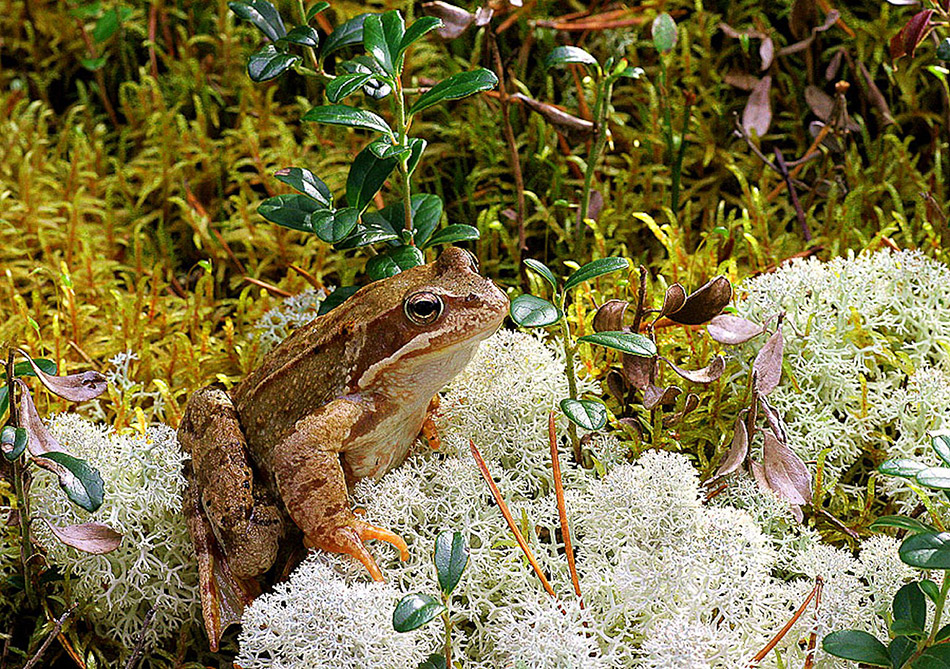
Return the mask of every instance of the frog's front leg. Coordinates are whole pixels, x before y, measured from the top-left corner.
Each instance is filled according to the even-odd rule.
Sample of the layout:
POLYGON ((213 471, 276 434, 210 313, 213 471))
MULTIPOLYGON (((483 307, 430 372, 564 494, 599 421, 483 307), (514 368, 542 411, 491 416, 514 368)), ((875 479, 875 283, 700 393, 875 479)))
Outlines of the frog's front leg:
POLYGON ((400 552, 401 560, 408 560, 408 548, 404 540, 394 533, 374 526, 355 517, 349 503, 346 480, 339 456, 350 433, 361 419, 367 419, 371 411, 357 402, 347 399, 338 399, 322 407, 319 411, 297 423, 295 432, 274 446, 270 454, 272 467, 281 497, 291 517, 304 533, 306 547, 351 555, 363 564, 374 580, 383 581, 382 574, 363 542, 369 539, 379 539, 394 545, 400 552))

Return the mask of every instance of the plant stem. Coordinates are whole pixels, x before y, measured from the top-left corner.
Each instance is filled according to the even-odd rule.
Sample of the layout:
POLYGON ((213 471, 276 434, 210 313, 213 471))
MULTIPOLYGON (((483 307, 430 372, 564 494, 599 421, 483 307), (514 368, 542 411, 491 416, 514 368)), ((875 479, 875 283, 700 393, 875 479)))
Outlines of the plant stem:
POLYGON ((950 589, 950 571, 944 571, 944 577, 939 594, 937 604, 935 608, 935 613, 931 631, 928 641, 928 645, 932 644, 936 635, 940 628, 940 624, 948 592, 950 589))
MULTIPOLYGON (((22 456, 13 462, 14 493, 16 497, 20 528, 20 556, 24 579, 24 590, 31 607, 36 607, 38 603, 36 599, 29 567, 29 560, 31 556, 30 517, 28 495, 28 487, 25 481, 25 470, 21 462, 22 456)), ((8 349, 6 365, 8 392, 9 422, 15 426, 19 425, 18 407, 15 394, 14 359, 15 351, 12 347, 8 349)))
MULTIPOLYGON (((322 70, 322 68, 317 57, 316 50, 312 47, 307 47, 307 51, 310 55, 314 67, 317 72, 313 73, 318 76, 322 70)), ((306 15, 306 11, 303 0, 298 0, 297 4, 300 14, 300 19, 302 24, 307 25, 306 15)))
MULTIPOLYGON (((406 146, 406 139, 407 125, 405 111, 404 91, 401 80, 401 73, 397 73, 393 78, 395 86, 394 98, 396 107, 397 141, 400 146, 406 146)), ((406 156, 400 159, 399 169, 402 179, 405 229, 411 233, 413 229, 412 218, 410 174, 408 164, 410 156, 406 156)), ((410 245, 415 246, 415 239, 410 239, 410 245)))
MULTIPOLYGON (((686 144, 686 134, 688 127, 692 102, 692 95, 688 93, 684 105, 681 131, 680 144, 672 168, 671 205, 674 216, 678 216, 681 174, 686 144)), ((670 148, 672 151, 672 137, 670 140, 670 148)))
POLYGON ((574 253, 581 251, 579 247, 584 237, 583 232, 584 221, 588 216, 588 212, 593 181, 594 176, 598 162, 606 144, 607 132, 607 112, 613 84, 607 76, 598 88, 598 93, 593 113, 595 126, 595 138, 587 162, 585 173, 574 253))
MULTIPOLYGON (((566 313, 564 312, 566 295, 562 295, 559 305, 563 315, 560 321, 561 335, 565 357, 565 371, 568 382, 570 399, 578 400, 577 384, 574 367, 574 357, 575 349, 572 340, 566 313)), ((577 432, 577 428, 573 421, 568 421, 568 430, 575 462, 582 465, 582 456, 579 438, 577 432)))
POLYGON ((449 596, 443 593, 442 598, 445 609, 442 614, 442 618, 444 626, 444 639, 443 654, 445 659, 446 667, 451 669, 452 665, 452 661, 451 657, 452 653, 451 634, 452 626, 449 607, 450 605, 450 600, 449 596))

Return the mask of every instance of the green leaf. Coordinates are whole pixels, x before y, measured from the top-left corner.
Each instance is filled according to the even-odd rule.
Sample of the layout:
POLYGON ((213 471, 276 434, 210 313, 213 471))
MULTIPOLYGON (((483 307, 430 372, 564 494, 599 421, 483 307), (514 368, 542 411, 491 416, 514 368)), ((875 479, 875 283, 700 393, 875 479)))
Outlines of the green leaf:
POLYGON ((450 244, 462 241, 470 241, 480 239, 480 234, 478 229, 472 226, 464 224, 452 224, 436 232, 422 247, 427 248, 438 245, 445 244, 450 244))
POLYGON ((442 655, 436 654, 432 654, 424 661, 417 666, 417 669, 448 669, 446 663, 445 659, 442 655))
POLYGON ((346 184, 346 196, 347 204, 361 212, 363 211, 383 185, 396 166, 397 160, 393 158, 385 159, 378 159, 369 148, 365 147, 355 158, 351 165, 346 184))
POLYGON ((80 58, 80 64, 86 69, 94 72, 104 67, 107 61, 107 54, 97 58, 80 58))
POLYGON ((928 467, 916 473, 915 480, 921 485, 931 489, 950 490, 950 468, 946 467, 928 467))
POLYGON ((551 285, 552 289, 557 290, 557 280, 552 271, 543 263, 534 259, 528 258, 523 261, 528 268, 535 272, 551 285))
POLYGON ((912 665, 914 669, 946 669, 950 668, 950 644, 937 644, 924 650, 918 658, 914 661, 912 665))
POLYGON ((600 276, 629 268, 629 262, 626 258, 616 257, 609 257, 592 261, 586 264, 570 275, 565 284, 564 291, 566 292, 570 290, 584 282, 589 281, 600 276))
POLYGON ((356 16, 348 20, 335 29, 324 41, 320 56, 321 62, 331 53, 348 46, 363 43, 363 25, 367 17, 372 15, 364 13, 356 16))
MULTIPOLYGON (((443 208, 442 200, 435 194, 416 194, 411 197, 411 213, 416 243, 422 247, 423 243, 429 238, 441 219, 443 208)), ((391 231, 397 234, 405 228, 405 221, 404 204, 400 202, 395 202, 374 213, 368 213, 364 218, 366 222, 374 223, 378 226, 387 225, 391 231)))
MULTIPOLYGON (((938 643, 947 639, 950 638, 950 624, 947 624, 940 628, 940 629, 935 636, 934 641, 938 643)), ((933 584, 935 587, 936 589, 936 584, 933 584)))
POLYGON ((319 44, 319 36, 316 30, 306 25, 299 25, 290 30, 283 39, 285 42, 313 48, 316 48, 319 44))
POLYGON ((899 458, 886 461, 878 466, 878 471, 883 474, 908 478, 914 478, 918 472, 928 468, 926 465, 910 459, 899 458))
POLYGON ((23 453, 26 448, 28 440, 28 435, 27 430, 23 427, 16 427, 12 425, 5 425, 0 432, 0 448, 5 459, 12 462, 19 458, 23 453))
POLYGON ((267 220, 287 228, 308 232, 313 232, 310 223, 310 215, 319 210, 327 209, 312 198, 299 194, 283 194, 264 200, 257 209, 258 213, 267 220))
POLYGON ((330 2, 321 1, 316 3, 311 7, 307 11, 305 20, 308 24, 315 16, 324 11, 330 7, 330 2))
POLYGON ((248 74, 252 81, 261 82, 275 78, 293 66, 302 59, 298 55, 279 52, 273 44, 267 44, 258 51, 251 54, 247 67, 248 74))
MULTIPOLYGON (((36 377, 36 374, 29 362, 25 361, 15 363, 13 373, 15 377, 36 377)), ((47 374, 56 375, 57 371, 57 366, 55 362, 49 359, 39 358, 35 358, 34 361, 41 371, 47 374)), ((6 372, 0 369, 0 379, 6 380, 6 372)))
POLYGON ((301 193, 315 200, 321 205, 327 208, 332 208, 333 202, 331 191, 325 183, 308 169, 297 167, 288 167, 277 171, 273 174, 278 180, 290 186, 301 193))
POLYGON ((9 405, 9 399, 8 394, 9 388, 5 383, 2 385, 0 385, 0 418, 6 413, 9 405))
POLYGON ((677 27, 675 21, 669 14, 664 12, 654 19, 651 30, 653 42, 656 49, 661 53, 668 53, 674 48, 677 42, 677 27))
POLYGON ((923 569, 950 569, 950 533, 944 532, 926 532, 913 535, 905 539, 899 548, 900 559, 905 563, 911 566, 923 569))
POLYGON ((869 633, 857 630, 842 630, 831 633, 824 637, 822 644, 823 649, 830 654, 841 658, 865 663, 877 666, 890 667, 891 659, 887 649, 881 642, 869 633))
POLYGON ((927 613, 925 597, 917 582, 911 582, 901 587, 893 597, 893 622, 904 621, 906 624, 903 631, 894 631, 895 635, 910 635, 909 631, 923 634, 926 623, 927 613))
POLYGON ((443 101, 463 98, 478 92, 494 88, 498 82, 496 75, 487 69, 480 68, 473 71, 462 72, 454 75, 438 83, 420 97, 411 107, 409 111, 410 117, 443 101))
POLYGON ((71 501, 90 512, 96 511, 101 505, 103 501, 104 488, 103 481, 97 470, 92 467, 84 460, 75 457, 61 451, 48 451, 39 456, 33 457, 32 462, 52 471, 59 477, 59 484, 71 501))
POLYGON ((409 147, 393 143, 390 138, 380 138, 370 143, 369 145, 375 155, 379 158, 396 158, 401 160, 404 157, 409 155, 411 151, 409 147))
POLYGON ((370 73, 351 73, 338 75, 327 84, 325 89, 328 100, 334 104, 355 92, 375 76, 370 73))
POLYGON ((120 20, 118 10, 113 7, 105 12, 97 21, 92 32, 92 38, 97 43, 103 42, 112 37, 119 28, 120 20))
POLYGON ((940 457, 942 461, 948 465, 950 465, 950 433, 943 431, 931 433, 931 445, 936 454, 940 457))
POLYGON ((891 642, 888 648, 888 651, 891 658, 891 667, 894 669, 901 669, 916 649, 916 644, 906 637, 896 637, 891 642))
POLYGON ((303 115, 302 120, 334 125, 363 128, 383 133, 391 136, 392 132, 383 118, 372 112, 341 104, 316 106, 303 115))
POLYGON ((398 632, 406 632, 414 630, 422 626, 441 614, 446 609, 436 598, 426 594, 410 594, 405 596, 398 602, 393 614, 393 627, 398 632))
POLYGON ((941 60, 946 61, 950 60, 950 37, 943 39, 938 45, 936 50, 936 54, 937 58, 941 60))
POLYGON ((560 321, 563 315, 555 305, 541 298, 528 294, 524 294, 516 297, 511 301, 509 313, 513 321, 521 327, 543 327, 551 325, 560 321))
POLYGON ((922 579, 918 584, 923 593, 935 603, 938 601, 939 595, 939 587, 932 581, 928 579, 922 579))
POLYGON ((560 407, 567 417, 573 422, 584 429, 591 431, 601 430, 606 424, 607 420, 607 408, 602 402, 591 400, 577 400, 568 398, 560 401, 560 407))
POLYGON ((469 556, 469 550, 464 535, 460 532, 447 530, 439 533, 436 539, 433 558, 441 591, 446 595, 450 595, 458 583, 468 562, 469 556))
POLYGON ((387 74, 395 77, 401 69, 399 54, 399 48, 405 32, 404 22, 398 10, 393 10, 382 14, 371 14, 365 21, 363 28, 363 41, 365 50, 373 56, 387 74))
POLYGON ((408 27, 398 47, 397 54, 401 57, 408 47, 429 32, 442 26, 443 22, 439 19, 434 17, 426 16, 418 19, 408 27))
POLYGON ((410 156, 407 162, 408 172, 411 176, 418 164, 424 151, 427 146, 427 141, 420 138, 414 138, 409 140, 410 147, 411 151, 410 156))
POLYGON ((359 286, 346 286, 337 288, 322 301, 318 310, 318 316, 322 316, 342 304, 359 290, 359 286))
POLYGON ((250 22, 269 38, 273 43, 288 33, 278 12, 272 4, 266 0, 245 0, 240 2, 236 1, 228 3, 229 8, 239 17, 250 22))
POLYGON ((387 223, 381 226, 374 221, 367 221, 368 215, 364 215, 362 224, 358 224, 351 236, 334 245, 336 249, 344 250, 366 246, 371 244, 399 239, 399 235, 395 233, 387 223))
POLYGON ((355 228, 359 219, 359 212, 354 208, 348 207, 333 211, 328 209, 317 211, 310 215, 310 224, 313 230, 321 240, 331 244, 335 244, 347 238, 355 228))
POLYGON ((600 66, 597 60, 588 52, 581 48, 573 46, 563 46, 555 48, 545 59, 544 64, 545 68, 570 64, 581 64, 593 69, 597 72, 600 72, 600 66))
POLYGON ((653 341, 647 336, 637 333, 614 331, 603 331, 580 337, 577 341, 600 345, 632 355, 643 357, 652 357, 657 355, 657 349, 653 341))
POLYGON ((425 259, 423 253, 415 246, 398 246, 378 255, 374 256, 367 261, 365 270, 368 276, 374 281, 394 276, 402 271, 418 265, 424 264, 425 259))
POLYGON ((930 531, 936 531, 936 528, 917 519, 903 516, 890 515, 880 517, 870 524, 869 529, 876 531, 881 531, 886 528, 895 528, 915 533, 930 531))

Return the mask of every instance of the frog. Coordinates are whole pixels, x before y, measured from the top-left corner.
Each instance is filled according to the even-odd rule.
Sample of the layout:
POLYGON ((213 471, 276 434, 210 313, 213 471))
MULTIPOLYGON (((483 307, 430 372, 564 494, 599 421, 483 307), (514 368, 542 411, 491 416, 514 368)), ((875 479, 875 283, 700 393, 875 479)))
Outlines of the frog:
POLYGON ((348 494, 359 479, 380 477, 404 461, 420 433, 437 447, 433 416, 438 404, 438 392, 468 364, 481 342, 500 328, 509 307, 507 295, 481 273, 473 253, 449 246, 432 262, 409 268, 390 277, 367 284, 340 305, 299 328, 263 357, 261 364, 230 390, 213 384, 190 394, 178 430, 178 439, 189 458, 182 506, 197 555, 203 618, 214 651, 226 626, 239 620, 244 607, 260 594, 262 578, 274 568, 283 541, 296 532, 306 549, 345 554, 359 560, 373 580, 383 580, 382 572, 363 543, 377 539, 395 546, 402 560, 408 559, 408 545, 398 534, 372 525, 355 514, 348 494))

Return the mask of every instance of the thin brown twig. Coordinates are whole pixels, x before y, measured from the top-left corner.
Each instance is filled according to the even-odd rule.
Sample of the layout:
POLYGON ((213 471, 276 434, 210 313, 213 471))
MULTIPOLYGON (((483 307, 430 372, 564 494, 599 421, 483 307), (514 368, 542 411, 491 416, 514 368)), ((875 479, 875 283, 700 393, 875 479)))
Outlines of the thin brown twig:
POLYGON ((291 297, 292 294, 268 283, 252 277, 246 276, 242 278, 246 282, 262 288, 274 295, 281 297, 291 297))
POLYGON ((134 669, 138 663, 143 652, 144 648, 147 631, 153 620, 156 612, 156 605, 153 604, 145 616, 142 627, 136 645, 125 666, 125 669, 134 669))
POLYGON ((549 411, 548 430, 552 461, 552 467, 559 517, 566 556, 573 586, 581 608, 585 607, 579 583, 579 579, 576 569, 575 560, 567 515, 564 491, 561 474, 557 444, 555 422, 555 411, 549 411))
POLYGON ((72 613, 79 604, 73 603, 71 607, 64 612, 55 622, 54 628, 34 655, 23 667, 23 669, 32 669, 43 655, 54 638, 58 636, 66 620, 72 613))
POLYGON ((484 460, 474 442, 469 439, 470 449, 482 475, 489 487, 494 498, 519 546, 527 558, 545 590, 549 595, 557 599, 557 596, 548 580, 545 576, 523 536, 515 523, 514 519, 490 473, 484 460))
POLYGON ((813 589, 792 617, 786 624, 754 657, 749 663, 748 667, 754 667, 766 657, 782 639, 802 615, 810 602, 815 598, 820 596, 823 580, 819 575, 814 578, 816 582, 813 589))

